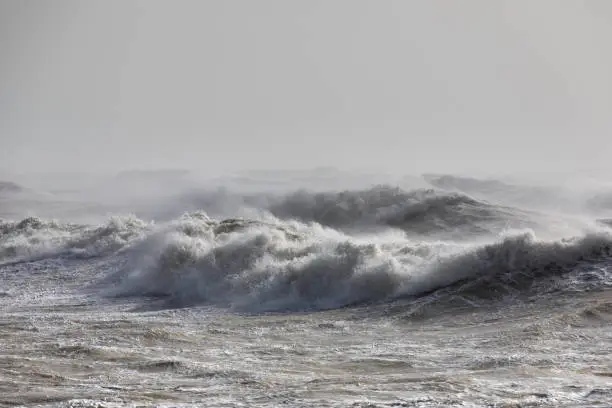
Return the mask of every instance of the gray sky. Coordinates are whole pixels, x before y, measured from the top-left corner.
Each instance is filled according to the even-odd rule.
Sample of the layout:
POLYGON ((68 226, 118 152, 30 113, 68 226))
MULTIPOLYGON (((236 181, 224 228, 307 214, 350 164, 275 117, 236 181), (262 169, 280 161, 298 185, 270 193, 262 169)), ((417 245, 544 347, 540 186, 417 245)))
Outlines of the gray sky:
POLYGON ((501 170, 612 169, 611 107, 612 103, 612 2, 605 0, 418 1, 360 0, 76 1, 0 0, 0 168, 16 171, 122 169, 144 167, 184 167, 216 172, 248 168, 294 168, 333 165, 342 168, 380 168, 391 172, 501 170))

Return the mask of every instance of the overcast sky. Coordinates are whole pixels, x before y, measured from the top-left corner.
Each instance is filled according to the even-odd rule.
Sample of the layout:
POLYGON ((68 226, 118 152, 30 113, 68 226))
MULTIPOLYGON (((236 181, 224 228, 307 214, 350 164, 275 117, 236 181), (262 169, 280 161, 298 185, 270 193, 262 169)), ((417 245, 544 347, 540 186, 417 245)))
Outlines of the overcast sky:
POLYGON ((393 172, 500 170, 612 170, 612 0, 411 1, 359 0, 76 1, 0 0, 0 168, 21 172, 33 170, 88 170, 163 167, 177 167, 219 172, 248 168, 299 168, 321 166, 348 168, 377 168, 393 172))

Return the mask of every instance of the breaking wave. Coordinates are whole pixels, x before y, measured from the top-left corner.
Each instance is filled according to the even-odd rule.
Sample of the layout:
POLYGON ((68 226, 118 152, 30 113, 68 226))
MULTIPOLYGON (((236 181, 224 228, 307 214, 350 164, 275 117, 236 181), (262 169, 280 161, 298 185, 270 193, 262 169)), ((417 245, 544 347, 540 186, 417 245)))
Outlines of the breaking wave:
POLYGON ((252 312, 273 311, 320 310, 373 302, 388 301, 399 298, 415 298, 442 290, 483 300, 495 300, 548 289, 552 281, 563 281, 566 289, 596 288, 612 284, 612 279, 606 269, 598 269, 593 266, 608 260, 612 252, 612 237, 608 231, 593 232, 577 238, 549 242, 537 240, 534 234, 529 232, 500 238, 497 242, 484 245, 416 241, 395 230, 373 236, 351 236, 315 223, 286 222, 273 218, 263 221, 233 219, 218 221, 210 219, 204 213, 194 213, 172 223, 130 247, 128 265, 112 277, 108 296, 150 296, 163 299, 168 308, 208 304, 252 312), (580 275, 571 275, 576 270, 588 271, 580 275))
MULTIPOLYGON (((209 200, 200 207, 214 207, 221 212, 250 214, 241 218, 211 217, 205 212, 193 212, 158 225, 134 217, 113 217, 101 225, 70 224, 30 217, 17 221, 0 221, 0 266, 55 257, 83 258, 106 257, 122 267, 109 274, 101 284, 108 296, 147 296, 161 299, 167 306, 213 305, 245 311, 321 310, 359 304, 429 296, 433 293, 444 293, 472 300, 495 300, 542 292, 553 287, 565 289, 597 288, 612 282, 607 268, 599 267, 609 261, 612 240, 610 227, 601 221, 587 233, 571 228, 576 238, 561 241, 536 239, 542 236, 538 223, 545 219, 535 213, 497 205, 461 193, 430 190, 407 191, 387 186, 379 186, 365 190, 314 193, 302 191, 287 195, 236 196, 222 190, 199 198, 209 200)), ((564 224, 560 218, 551 224, 564 224)))
POLYGON ((70 224, 44 220, 36 217, 29 217, 17 222, 0 220, 0 261, 9 262, 22 262, 56 256, 92 257, 106 255, 121 249, 148 230, 150 225, 134 217, 112 217, 105 224, 98 226, 90 226, 78 224, 70 224))

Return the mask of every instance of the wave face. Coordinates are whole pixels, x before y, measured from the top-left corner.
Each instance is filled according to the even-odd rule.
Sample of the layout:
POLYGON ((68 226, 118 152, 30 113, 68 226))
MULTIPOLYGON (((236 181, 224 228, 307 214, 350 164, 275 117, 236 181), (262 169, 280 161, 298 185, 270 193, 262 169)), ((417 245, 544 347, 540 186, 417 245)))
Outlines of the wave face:
POLYGON ((576 210, 584 205, 585 198, 575 192, 571 193, 562 187, 539 186, 515 184, 493 179, 481 179, 451 175, 440 175, 426 174, 422 177, 431 185, 443 191, 456 192, 470 195, 479 199, 484 199, 496 203, 502 203, 515 206, 524 206, 534 209, 553 209, 576 210))
POLYGON ((413 235, 444 236, 485 235, 496 234, 507 228, 534 228, 537 224, 529 212, 509 207, 491 204, 485 201, 476 199, 461 193, 423 189, 408 191, 395 187, 380 185, 369 189, 314 193, 306 190, 284 195, 234 195, 224 190, 219 190, 185 198, 180 202, 187 203, 183 210, 203 209, 211 214, 225 217, 239 213, 251 216, 258 213, 268 213, 279 219, 292 219, 304 222, 314 222, 347 232, 359 231, 379 227, 379 229, 398 228, 413 235))
POLYGON ((442 175, 426 174, 422 176, 427 182, 436 187, 443 189, 461 191, 467 193, 497 193, 517 189, 517 187, 501 181, 491 179, 483 180, 470 177, 464 177, 449 175, 442 175))
POLYGON ((356 303, 393 296, 399 289, 408 266, 417 262, 428 252, 430 248, 408 248, 398 245, 389 237, 377 237, 378 244, 364 240, 351 239, 339 232, 316 224, 303 224, 295 222, 231 220, 213 221, 202 214, 191 214, 133 247, 131 253, 131 261, 115 295, 147 295, 168 297, 170 303, 179 306, 206 303, 228 306, 242 310, 293 310, 334 308, 356 303))
POLYGON ((114 277, 114 289, 108 293, 114 296, 150 296, 163 298, 168 306, 177 307, 210 304, 251 312, 275 311, 320 310, 407 297, 417 298, 441 290, 450 291, 457 296, 467 296, 485 301, 546 291, 554 280, 565 281, 564 290, 579 290, 584 287, 612 285, 612 279, 608 273, 568 276, 581 265, 590 265, 608 258, 612 251, 612 236, 606 232, 588 234, 581 238, 554 242, 538 241, 531 232, 507 237, 486 245, 461 245, 438 242, 425 243, 411 240, 398 233, 379 234, 375 236, 351 236, 318 225, 272 219, 266 222, 233 219, 214 222, 203 214, 191 214, 152 234, 129 250, 128 266, 114 277))

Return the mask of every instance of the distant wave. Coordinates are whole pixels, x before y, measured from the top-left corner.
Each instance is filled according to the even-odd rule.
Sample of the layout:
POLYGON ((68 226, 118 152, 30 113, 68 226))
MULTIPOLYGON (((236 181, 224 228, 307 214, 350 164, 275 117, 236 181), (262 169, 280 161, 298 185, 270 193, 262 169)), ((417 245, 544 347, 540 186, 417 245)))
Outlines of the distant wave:
POLYGON ((23 262, 48 257, 60 256, 89 257, 105 255, 121 249, 134 239, 144 233, 150 225, 134 217, 113 217, 105 224, 98 226, 60 223, 55 221, 49 221, 34 217, 29 217, 19 221, 0 221, 0 262, 7 263, 23 262))
MULTIPOLYGON (((352 237, 320 225, 272 220, 268 222, 233 219, 218 222, 198 213, 188 215, 132 246, 128 252, 128 266, 109 279, 113 284, 108 296, 151 296, 163 299, 168 307, 212 304, 249 312, 272 311, 318 310, 407 297, 418 297, 440 290, 451 290, 453 294, 487 300, 495 300, 544 289, 546 282, 557 279, 563 280, 578 267, 608 260, 612 251, 612 237, 609 232, 599 232, 568 240, 549 242, 538 241, 530 232, 507 237, 493 243, 479 246, 413 241, 400 234, 379 234, 373 237, 352 237)), ((602 269, 598 274, 591 273, 565 280, 567 288, 578 288, 583 284, 591 288, 612 284, 612 277, 602 269)))
POLYGON ((100 196, 87 196, 88 201, 81 203, 74 197, 63 197, 70 202, 62 202, 55 199, 28 202, 27 211, 20 211, 24 203, 7 203, 5 216, 18 216, 32 213, 53 215, 65 219, 74 219, 80 213, 90 211, 120 213, 132 211, 140 218, 164 222, 174 219, 184 213, 202 210, 217 218, 235 217, 256 218, 268 213, 279 219, 317 223, 347 232, 393 228, 398 228, 412 235, 426 235, 431 238, 463 238, 467 236, 496 235, 506 229, 537 228, 541 215, 513 207, 496 204, 461 193, 428 189, 407 190, 387 185, 380 185, 365 189, 316 192, 305 190, 288 193, 261 193, 243 194, 220 188, 209 190, 188 189, 185 193, 175 184, 159 194, 161 186, 156 184, 135 189, 133 197, 113 200, 114 191, 119 187, 116 183, 111 183, 110 190, 100 196), (71 212, 61 212, 66 208, 71 212))
POLYGON ((15 183, 6 181, 0 181, 0 194, 5 194, 18 193, 24 191, 23 187, 15 183))
POLYGON ((587 201, 587 205, 589 209, 594 210, 612 210, 612 192, 604 192, 602 193, 598 193, 591 197, 587 201))
POLYGON ((497 203, 504 203, 510 205, 526 206, 530 208, 550 208, 555 209, 562 208, 574 210, 581 205, 581 198, 560 188, 514 184, 494 179, 481 179, 470 177, 464 177, 452 175, 444 175, 426 174, 422 177, 431 185, 439 189, 452 192, 459 192, 497 203))
POLYGON ((498 233, 505 227, 522 228, 535 225, 528 219, 527 213, 506 207, 497 206, 457 193, 441 193, 434 190, 418 190, 407 192, 401 189, 385 186, 380 186, 369 190, 314 194, 306 192, 294 193, 273 204, 269 209, 275 216, 283 218, 291 217, 304 221, 315 221, 324 225, 338 228, 351 226, 378 225, 396 227, 410 233, 420 234, 453 233, 457 234, 474 233, 498 233))
POLYGON ((203 209, 211 214, 223 216, 240 213, 250 216, 253 212, 267 212, 281 219, 293 219, 305 222, 316 222, 323 225, 344 230, 355 230, 374 227, 390 227, 399 228, 411 234, 426 234, 432 236, 465 236, 465 234, 496 234, 506 228, 523 228, 536 226, 531 213, 508 207, 491 204, 460 193, 441 192, 431 189, 424 189, 408 191, 395 187, 381 185, 362 190, 349 190, 337 192, 311 192, 305 190, 283 195, 236 195, 224 190, 205 192, 184 197, 179 200, 187 210, 203 209))
POLYGON ((450 175, 424 174, 423 178, 433 186, 443 189, 453 189, 467 193, 473 193, 477 192, 488 193, 494 193, 516 189, 517 187, 504 182, 492 179, 480 179, 469 177, 465 177, 450 175))

